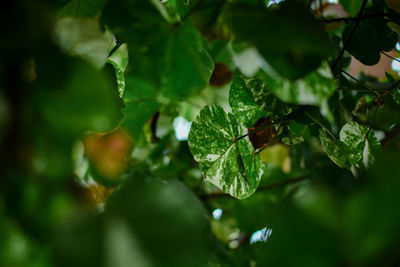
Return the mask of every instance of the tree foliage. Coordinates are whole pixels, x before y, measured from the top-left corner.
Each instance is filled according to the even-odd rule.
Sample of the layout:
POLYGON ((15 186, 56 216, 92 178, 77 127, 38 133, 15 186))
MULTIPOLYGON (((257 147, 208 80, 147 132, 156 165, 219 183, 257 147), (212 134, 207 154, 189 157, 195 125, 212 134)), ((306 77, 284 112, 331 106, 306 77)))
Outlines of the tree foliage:
POLYGON ((360 266, 382 266, 399 264, 400 212, 396 207, 399 189, 400 117, 400 75, 385 64, 399 62, 400 7, 397 0, 341 0, 337 2, 305 0, 266 1, 250 0, 56 0, 16 0, 7 2, 1 10, 2 33, 0 74, 0 266, 360 266))

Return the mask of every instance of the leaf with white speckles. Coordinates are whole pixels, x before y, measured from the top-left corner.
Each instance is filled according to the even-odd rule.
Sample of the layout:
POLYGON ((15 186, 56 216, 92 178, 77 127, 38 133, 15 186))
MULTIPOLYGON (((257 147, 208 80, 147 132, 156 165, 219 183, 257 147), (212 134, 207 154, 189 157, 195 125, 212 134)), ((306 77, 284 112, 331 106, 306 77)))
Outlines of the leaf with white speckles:
POLYGON ((322 146, 323 149, 328 156, 334 163, 340 167, 350 169, 352 165, 349 160, 346 156, 345 149, 344 145, 339 141, 335 142, 326 130, 321 128, 319 134, 319 136, 322 146))
POLYGON ((274 120, 279 120, 291 113, 296 109, 295 105, 284 103, 269 91, 263 82, 263 73, 259 73, 256 78, 244 80, 237 75, 234 79, 231 86, 229 96, 229 102, 236 120, 248 128, 253 127, 259 118, 269 116, 274 120))
POLYGON ((392 91, 392 96, 394 101, 399 105, 400 105, 400 89, 396 89, 392 91))
POLYGON ((361 125, 356 122, 350 122, 343 126, 340 132, 340 139, 346 146, 349 152, 348 157, 352 164, 353 164, 357 167, 361 167, 363 165, 367 167, 371 166, 374 161, 376 154, 380 153, 381 146, 373 130, 369 131, 368 127, 361 125))
POLYGON ((359 168, 363 166, 368 168, 372 165, 376 157, 381 151, 381 146, 374 132, 370 131, 368 127, 361 125, 356 122, 351 122, 344 125, 341 130, 339 135, 340 139, 335 141, 331 137, 326 130, 322 129, 321 128, 319 137, 324 150, 331 159, 334 162, 339 166, 352 170, 352 166, 359 168))
POLYGON ((205 106, 196 118, 192 125, 188 140, 190 150, 196 161, 198 161, 206 181, 210 182, 225 192, 237 198, 242 199, 248 197, 256 191, 263 172, 263 166, 258 154, 254 153, 252 145, 247 137, 238 140, 239 137, 245 134, 245 128, 239 126, 236 120, 232 114, 227 114, 220 106, 205 106))
POLYGON ((244 80, 237 75, 234 79, 231 86, 229 94, 229 102, 232 109, 234 115, 238 122, 249 128, 255 124, 259 118, 267 116, 265 111, 256 103, 250 90, 247 86, 244 80))

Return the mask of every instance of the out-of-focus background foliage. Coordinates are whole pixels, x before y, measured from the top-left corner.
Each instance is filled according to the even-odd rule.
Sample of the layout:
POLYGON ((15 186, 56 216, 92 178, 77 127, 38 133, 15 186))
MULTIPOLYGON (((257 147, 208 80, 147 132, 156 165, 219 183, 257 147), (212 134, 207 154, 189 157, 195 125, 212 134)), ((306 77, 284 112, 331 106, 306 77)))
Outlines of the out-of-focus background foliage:
POLYGON ((11 267, 84 266, 127 267, 173 266, 396 266, 400 264, 400 211, 398 198, 400 190, 400 42, 400 6, 398 0, 258 0, 16 0, 3 2, 0 11, 1 38, 0 47, 0 266, 11 267))

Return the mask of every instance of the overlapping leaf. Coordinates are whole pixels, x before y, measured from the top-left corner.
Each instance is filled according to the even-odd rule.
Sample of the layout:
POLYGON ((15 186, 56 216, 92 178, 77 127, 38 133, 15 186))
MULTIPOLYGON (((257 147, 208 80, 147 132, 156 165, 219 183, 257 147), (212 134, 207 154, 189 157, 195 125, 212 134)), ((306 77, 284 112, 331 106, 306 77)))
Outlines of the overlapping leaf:
POLYGON ((339 166, 349 169, 353 166, 358 168, 371 166, 374 162, 375 158, 380 152, 381 146, 374 132, 367 127, 354 122, 351 122, 344 125, 341 130, 339 135, 340 139, 335 141, 326 130, 321 129, 319 137, 324 150, 331 159, 339 166))
POLYGON ((137 135, 141 130, 144 124, 162 104, 180 101, 206 87, 211 76, 213 68, 213 62, 203 46, 202 38, 189 21, 177 26, 169 25, 162 8, 158 5, 153 5, 148 1, 122 1, 118 4, 112 3, 103 15, 103 21, 108 24, 118 37, 127 42, 129 53, 129 64, 126 73, 126 86, 124 100, 127 107, 125 111, 126 115, 124 125, 133 135, 137 135), (121 17, 128 21, 132 21, 131 25, 122 22, 115 17, 121 17))
POLYGON ((263 75, 263 81, 269 90, 283 101, 286 102, 296 104, 308 104, 320 106, 324 104, 337 88, 336 82, 333 78, 331 72, 327 63, 323 63, 319 69, 310 73, 300 80, 292 81, 281 76, 271 69, 263 75))
POLYGON ((190 149, 196 161, 198 161, 206 181, 210 182, 225 192, 239 199, 247 197, 254 193, 259 183, 263 171, 261 161, 256 153, 247 137, 239 139, 245 134, 243 128, 239 126, 236 120, 232 114, 227 114, 220 106, 206 106, 201 111, 193 123, 188 139, 190 149))
POLYGON ((260 117, 266 116, 266 112, 255 102, 253 95, 251 91, 247 86, 244 80, 238 76, 236 76, 233 81, 230 89, 229 96, 229 103, 232 109, 234 115, 237 121, 247 127, 252 127, 260 117))
POLYGON ((324 31, 322 26, 309 11, 306 6, 297 1, 283 1, 278 9, 271 10, 261 6, 241 3, 232 5, 230 8, 232 15, 232 23, 233 31, 238 40, 246 41, 255 46, 268 63, 281 75, 287 78, 294 80, 302 77, 320 65, 322 60, 327 58, 333 52, 333 46, 326 32, 324 31), (254 29, 257 29, 257 34, 254 34, 254 29))
POLYGON ((374 132, 367 127, 359 124, 355 122, 350 122, 343 126, 340 132, 340 139, 346 146, 349 152, 348 157, 352 164, 353 164, 357 167, 363 166, 368 167, 372 165, 377 154, 380 152, 381 146, 374 132))
POLYGON ((343 144, 339 141, 334 140, 325 129, 320 129, 319 136, 322 146, 325 152, 332 161, 340 167, 344 168, 351 169, 351 164, 348 158, 347 159, 345 148, 343 144))
MULTIPOLYGON (((393 49, 398 39, 398 34, 392 31, 387 25, 388 21, 383 18, 379 18, 372 20, 363 20, 358 26, 352 36, 351 34, 356 22, 350 23, 343 32, 342 38, 343 44, 350 38, 349 43, 346 50, 365 65, 374 65, 378 63, 380 59, 380 51, 389 51, 393 49), (365 36, 368 36, 368 42, 365 41, 365 36)), ((370 8, 365 9, 364 13, 375 14, 381 10, 370 7, 370 8)))
POLYGON ((297 108, 293 105, 284 103, 269 91, 267 87, 263 82, 264 73, 260 73, 256 78, 253 78, 246 81, 238 76, 236 76, 231 85, 229 96, 229 101, 234 115, 238 122, 249 128, 253 126, 259 118, 269 116, 275 120, 281 119, 292 112, 297 108))

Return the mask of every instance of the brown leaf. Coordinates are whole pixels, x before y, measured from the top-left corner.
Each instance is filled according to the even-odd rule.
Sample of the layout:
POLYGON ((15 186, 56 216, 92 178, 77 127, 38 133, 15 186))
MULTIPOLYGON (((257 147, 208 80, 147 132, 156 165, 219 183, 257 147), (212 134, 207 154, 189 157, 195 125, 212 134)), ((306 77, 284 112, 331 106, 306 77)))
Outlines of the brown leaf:
POLYGON ((233 76, 231 71, 227 65, 223 63, 216 63, 215 66, 214 70, 210 79, 210 85, 215 86, 221 86, 231 81, 232 77, 233 76))
POLYGON ((269 145, 276 135, 276 131, 273 125, 272 126, 272 121, 270 117, 269 116, 265 118, 260 118, 256 123, 254 127, 250 128, 248 128, 249 138, 255 150, 258 149, 262 149, 269 145))

